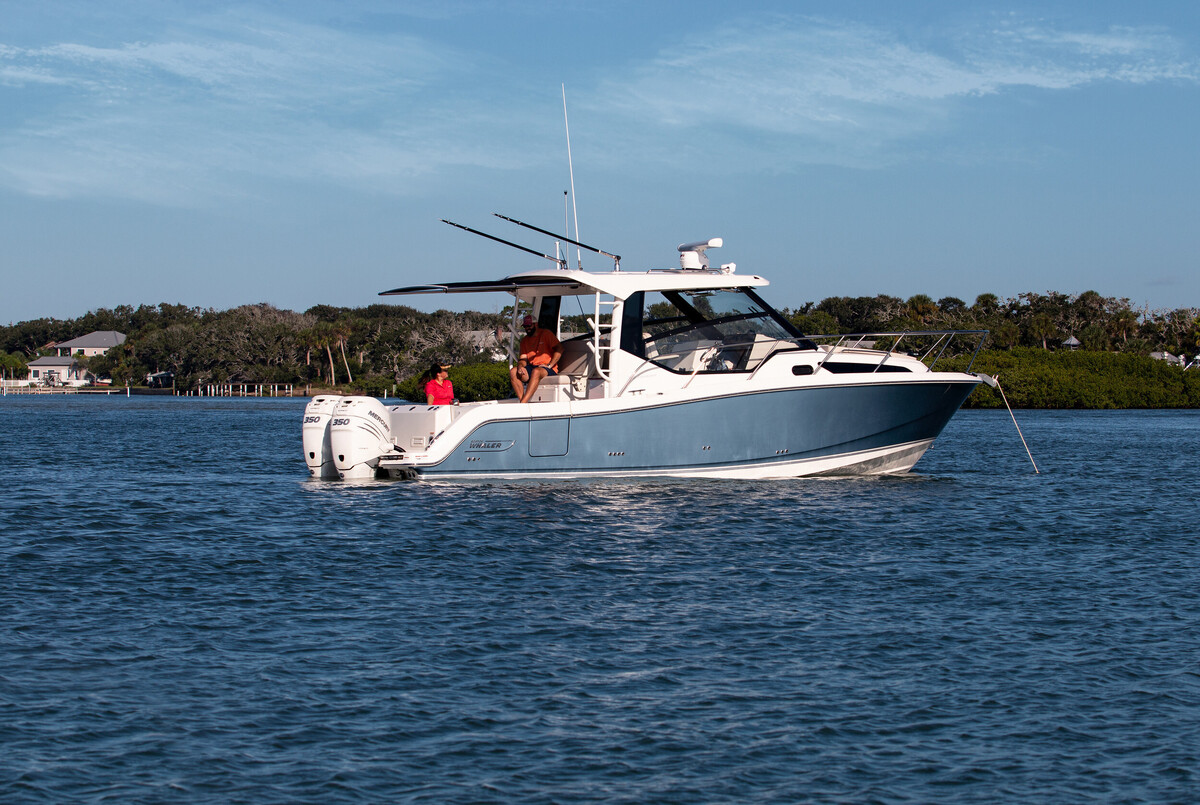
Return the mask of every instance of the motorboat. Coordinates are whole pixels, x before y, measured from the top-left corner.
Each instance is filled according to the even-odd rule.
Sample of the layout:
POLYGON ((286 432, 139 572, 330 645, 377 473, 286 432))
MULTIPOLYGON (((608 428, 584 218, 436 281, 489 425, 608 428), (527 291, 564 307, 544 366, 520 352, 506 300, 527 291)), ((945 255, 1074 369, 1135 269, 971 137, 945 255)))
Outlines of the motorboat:
POLYGON ((679 267, 638 271, 623 270, 587 271, 555 259, 556 265, 492 280, 411 286, 384 291, 381 295, 494 292, 513 296, 511 333, 526 314, 562 340, 558 375, 544 379, 528 403, 512 399, 434 406, 416 403, 389 404, 367 396, 319 395, 307 403, 303 424, 304 451, 311 477, 331 479, 514 479, 662 477, 769 479, 821 475, 894 474, 911 470, 983 377, 966 371, 937 370, 938 361, 951 354, 977 354, 986 331, 930 331, 822 336, 804 335, 758 294, 769 282, 761 276, 737 273, 735 264, 709 266, 708 250, 723 246, 720 238, 679 245, 679 267))

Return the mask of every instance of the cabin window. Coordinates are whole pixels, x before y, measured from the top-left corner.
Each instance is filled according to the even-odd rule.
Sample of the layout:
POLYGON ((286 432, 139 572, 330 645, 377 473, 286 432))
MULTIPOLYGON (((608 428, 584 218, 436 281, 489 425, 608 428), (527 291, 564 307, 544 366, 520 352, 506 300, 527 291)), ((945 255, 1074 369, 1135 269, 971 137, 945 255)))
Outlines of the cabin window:
POLYGON ((820 366, 829 372, 838 374, 849 373, 872 373, 881 372, 885 373, 904 372, 912 372, 909 368, 895 364, 861 363, 853 362, 826 361, 820 366))
POLYGON ((701 372, 735 372, 752 371, 773 353, 781 349, 815 349, 813 345, 801 336, 773 309, 751 292, 744 289, 707 290, 651 292, 645 294, 641 331, 644 357, 673 371, 684 373, 701 372))

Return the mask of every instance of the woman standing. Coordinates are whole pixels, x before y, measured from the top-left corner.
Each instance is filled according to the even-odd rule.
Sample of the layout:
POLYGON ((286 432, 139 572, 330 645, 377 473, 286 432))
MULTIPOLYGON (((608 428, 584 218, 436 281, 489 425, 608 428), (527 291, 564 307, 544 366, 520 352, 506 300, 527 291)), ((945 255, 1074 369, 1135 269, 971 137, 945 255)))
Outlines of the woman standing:
POLYGON ((448 377, 448 366, 434 364, 428 373, 432 378, 425 385, 425 392, 428 405, 447 405, 453 403, 454 395, 453 386, 448 377))

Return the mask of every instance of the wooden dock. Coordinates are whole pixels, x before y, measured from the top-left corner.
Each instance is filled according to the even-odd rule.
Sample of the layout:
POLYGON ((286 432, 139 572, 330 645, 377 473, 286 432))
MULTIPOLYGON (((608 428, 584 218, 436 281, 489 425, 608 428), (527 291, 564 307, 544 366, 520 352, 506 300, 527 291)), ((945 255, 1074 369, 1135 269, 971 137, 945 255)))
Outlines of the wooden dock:
MULTIPOLYGON (((297 396, 295 392, 295 385, 290 383, 219 383, 203 385, 195 389, 174 391, 177 396, 238 397, 290 397, 297 396)), ((298 396, 308 396, 305 391, 298 396)))
POLYGON ((0 392, 3 396, 12 395, 66 395, 89 394, 134 396, 147 395, 215 397, 283 397, 308 396, 308 388, 289 383, 222 383, 206 384, 193 389, 153 388, 120 386, 98 387, 44 386, 12 385, 5 383, 0 392))
POLYGON ((119 395, 129 396, 129 389, 125 387, 75 387, 15 386, 4 385, 0 395, 6 396, 11 395, 67 395, 86 394, 119 395))

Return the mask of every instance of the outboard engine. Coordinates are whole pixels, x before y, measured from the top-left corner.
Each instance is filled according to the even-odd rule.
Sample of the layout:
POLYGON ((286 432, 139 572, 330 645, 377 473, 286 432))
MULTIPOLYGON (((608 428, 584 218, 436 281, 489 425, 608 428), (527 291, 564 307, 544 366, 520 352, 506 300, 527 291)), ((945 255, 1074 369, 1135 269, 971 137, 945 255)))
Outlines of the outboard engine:
POLYGON ((373 478, 381 456, 395 451, 389 412, 377 398, 361 396, 342 397, 333 411, 330 423, 330 442, 332 457, 339 477, 343 479, 358 479, 373 478))
POLYGON ((339 395, 324 395, 313 398, 305 407, 302 432, 302 441, 305 458, 311 477, 323 479, 335 479, 339 477, 337 468, 334 463, 330 439, 330 424, 334 408, 343 398, 339 395))

